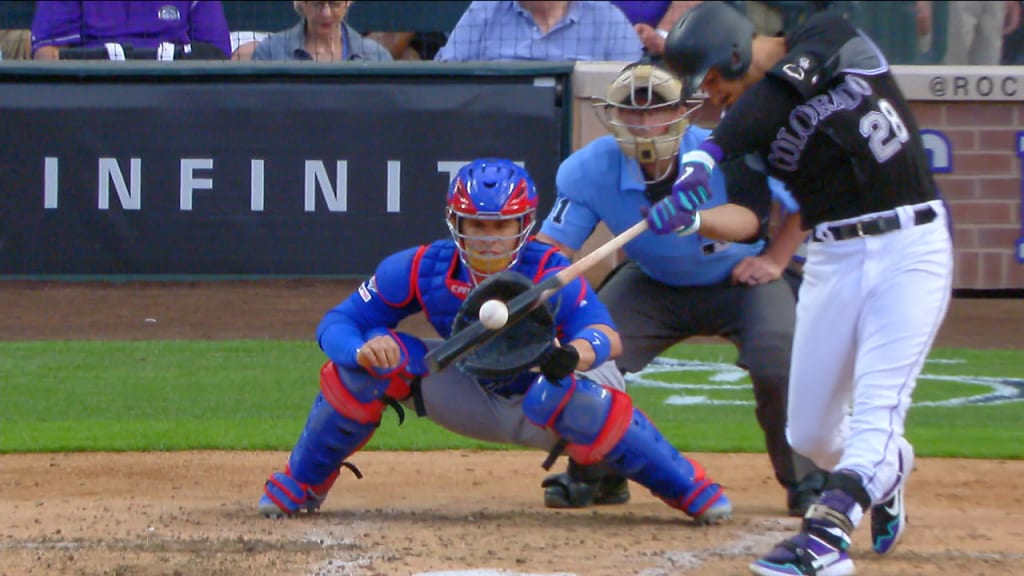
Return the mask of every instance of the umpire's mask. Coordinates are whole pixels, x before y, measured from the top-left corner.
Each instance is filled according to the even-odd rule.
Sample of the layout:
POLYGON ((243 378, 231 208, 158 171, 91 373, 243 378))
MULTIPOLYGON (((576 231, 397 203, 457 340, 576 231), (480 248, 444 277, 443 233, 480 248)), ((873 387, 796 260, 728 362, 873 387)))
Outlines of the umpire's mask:
POLYGON ((624 68, 609 86, 605 98, 593 104, 598 117, 615 138, 623 152, 628 156, 653 169, 642 171, 645 183, 657 182, 672 174, 674 161, 680 147, 680 140, 689 123, 688 117, 701 106, 699 101, 691 108, 682 99, 682 84, 676 76, 648 57, 624 68))

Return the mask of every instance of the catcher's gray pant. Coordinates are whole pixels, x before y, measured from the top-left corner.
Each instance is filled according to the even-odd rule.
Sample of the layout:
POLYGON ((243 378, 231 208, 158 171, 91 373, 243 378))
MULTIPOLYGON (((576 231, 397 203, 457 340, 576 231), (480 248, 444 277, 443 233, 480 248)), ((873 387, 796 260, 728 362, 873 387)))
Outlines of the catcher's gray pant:
MULTIPOLYGON (((425 377, 421 383, 421 394, 427 418, 441 426, 460 435, 483 441, 529 447, 550 451, 559 439, 554 433, 536 426, 525 417, 522 410, 523 395, 504 396, 485 390, 473 377, 453 367, 425 377)), ((586 378, 603 385, 625 391, 624 378, 613 360, 583 373, 586 378)), ((412 398, 402 401, 407 409, 414 409, 412 398)), ((427 341, 428 347, 432 348, 441 342, 436 340, 427 341)))
POLYGON ((738 365, 748 371, 752 381, 756 403, 755 414, 765 435, 766 447, 779 484, 791 489, 807 474, 817 469, 811 461, 793 452, 786 438, 788 378, 795 318, 795 298, 789 285, 782 279, 754 286, 727 284, 705 286, 673 287, 650 278, 631 260, 613 272, 598 292, 599 298, 609 309, 622 339, 624 351, 617 361, 620 368, 627 372, 638 372, 648 365, 655 357, 680 341, 693 336, 721 336, 731 341, 739 350, 738 365))

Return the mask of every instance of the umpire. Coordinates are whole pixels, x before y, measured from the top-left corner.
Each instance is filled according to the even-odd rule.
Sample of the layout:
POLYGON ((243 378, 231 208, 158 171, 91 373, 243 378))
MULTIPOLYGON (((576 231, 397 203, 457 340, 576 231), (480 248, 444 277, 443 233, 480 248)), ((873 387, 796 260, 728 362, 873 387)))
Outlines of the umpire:
MULTIPOLYGON (((825 479, 809 460, 794 453, 786 440, 786 400, 795 311, 794 294, 781 276, 805 234, 790 222, 783 225, 784 234, 768 243, 767 230, 772 198, 765 176, 736 161, 713 176, 711 208, 701 213, 701 234, 659 236, 646 232, 624 247, 629 260, 612 273, 597 293, 611 313, 624 343, 618 366, 625 372, 638 372, 672 345, 693 336, 722 336, 739 348, 738 365, 750 372, 756 401, 756 414, 777 480, 787 491, 787 513, 800 517, 817 496, 825 479)), ((688 124, 691 111, 681 97, 681 82, 657 62, 646 58, 623 69, 594 109, 611 134, 597 139, 568 157, 557 173, 558 197, 537 238, 555 245, 572 258, 601 221, 617 235, 641 220, 640 207, 649 207, 668 194, 679 170, 679 152, 695 149, 709 131, 688 124)), ((625 483, 570 462, 567 473, 545 479, 545 503, 550 507, 576 507, 623 502, 629 498, 625 483)))

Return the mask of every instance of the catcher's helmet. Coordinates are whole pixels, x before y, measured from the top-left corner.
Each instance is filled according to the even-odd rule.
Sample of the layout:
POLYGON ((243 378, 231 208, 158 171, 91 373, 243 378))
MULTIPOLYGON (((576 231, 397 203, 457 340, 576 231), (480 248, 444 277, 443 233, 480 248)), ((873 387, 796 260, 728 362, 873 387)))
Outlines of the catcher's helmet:
POLYGON ((750 66, 752 55, 752 42, 755 32, 754 24, 744 15, 723 2, 704 2, 684 14, 673 27, 664 43, 664 56, 666 63, 684 82, 684 97, 689 97, 698 90, 709 70, 715 68, 723 78, 733 79, 742 75, 750 66))
POLYGON ((476 160, 462 167, 451 182, 447 197, 447 223, 463 262, 479 277, 485 277, 510 267, 518 260, 520 250, 526 242, 535 223, 535 214, 538 204, 538 196, 534 182, 525 169, 506 159, 489 158, 476 160), (467 244, 467 237, 463 232, 461 224, 463 219, 498 220, 518 219, 520 225, 514 250, 498 254, 484 254, 471 249, 467 244))
MULTIPOLYGON (((649 164, 674 158, 678 153, 681 138, 689 123, 688 118, 702 103, 697 102, 683 113, 679 109, 683 105, 681 81, 659 60, 648 56, 638 61, 627 65, 608 87, 604 98, 599 98, 594 107, 600 120, 615 138, 624 153, 642 163, 649 164), (672 114, 662 114, 657 117, 663 121, 656 123, 644 119, 648 112, 670 111, 672 114)), ((644 178, 648 183, 661 180, 671 173, 672 165, 668 162, 650 180, 644 172, 644 178)))

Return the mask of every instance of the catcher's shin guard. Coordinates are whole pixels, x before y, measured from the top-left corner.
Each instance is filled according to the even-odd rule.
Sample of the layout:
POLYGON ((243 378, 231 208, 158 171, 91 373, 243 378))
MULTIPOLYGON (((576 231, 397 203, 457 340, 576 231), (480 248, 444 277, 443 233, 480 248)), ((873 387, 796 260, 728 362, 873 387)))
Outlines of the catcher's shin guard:
POLYGON ((605 457, 606 463, 632 480, 644 486, 670 506, 682 510, 701 524, 710 524, 730 518, 732 511, 732 506, 719 485, 710 480, 701 466, 683 455, 666 440, 650 420, 639 409, 632 409, 631 423, 619 442, 605 457))
POLYGON ((709 481, 702 468, 679 453, 660 433, 641 411, 633 408, 631 398, 624 392, 601 386, 585 378, 571 376, 554 383, 541 376, 528 391, 523 404, 524 413, 535 424, 553 430, 568 442, 567 452, 579 464, 592 464, 603 461, 615 471, 644 486, 672 507, 682 510, 700 523, 712 523, 730 517, 732 509, 720 486, 709 481))
POLYGON ((371 374, 361 370, 346 370, 329 361, 321 368, 321 393, 317 396, 303 432, 292 452, 286 470, 272 475, 265 485, 264 494, 259 503, 259 512, 265 516, 292 515, 304 508, 310 512, 319 509, 346 459, 369 441, 378 426, 387 404, 410 395, 410 382, 425 371, 422 360, 425 348, 422 342, 408 335, 388 331, 400 345, 402 356, 397 367, 387 372, 371 374))
POLYGON ((275 472, 266 483, 258 506, 260 514, 270 517, 291 516, 304 509, 311 513, 318 510, 335 481, 346 458, 361 448, 371 438, 379 423, 379 418, 371 422, 359 422, 342 414, 329 403, 322 392, 317 395, 303 431, 291 454, 285 472, 275 472))

